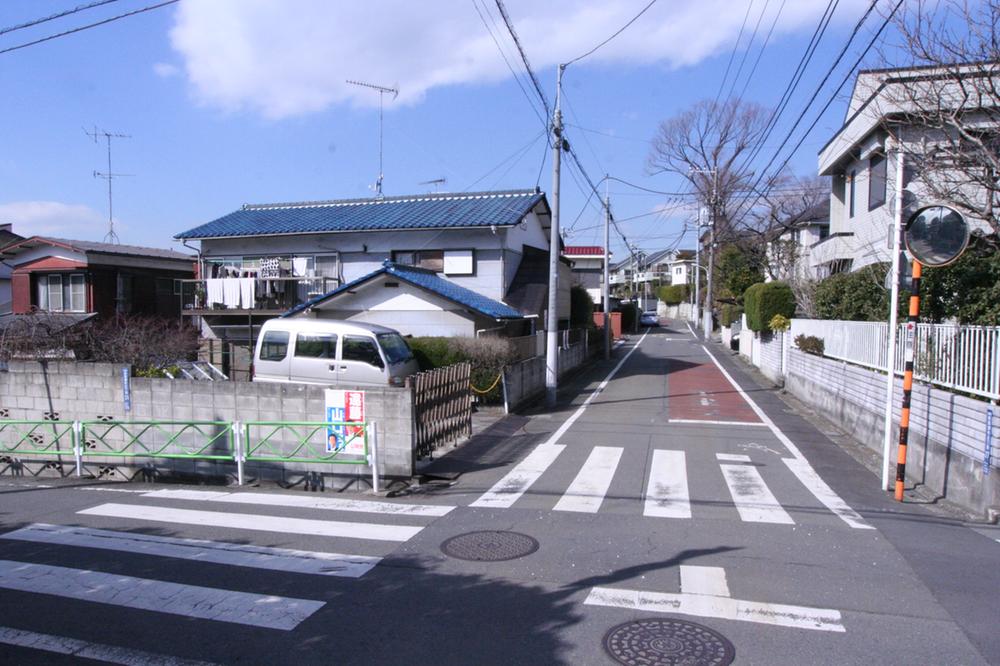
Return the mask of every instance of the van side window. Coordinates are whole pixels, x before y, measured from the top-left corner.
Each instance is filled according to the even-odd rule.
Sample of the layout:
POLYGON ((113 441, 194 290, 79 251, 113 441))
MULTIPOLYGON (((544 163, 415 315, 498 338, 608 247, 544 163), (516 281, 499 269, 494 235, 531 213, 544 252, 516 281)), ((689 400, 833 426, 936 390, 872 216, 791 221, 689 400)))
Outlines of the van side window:
POLYGON ((384 367, 384 365, 375 342, 372 338, 348 335, 343 337, 342 350, 342 361, 357 361, 362 362, 379 367, 384 367))
POLYGON ((295 356, 309 358, 336 359, 337 334, 298 334, 296 337, 295 356))
POLYGON ((260 356, 260 360, 267 361, 282 361, 286 357, 288 348, 289 337, 289 333, 285 331, 269 331, 265 333, 261 347, 260 356))

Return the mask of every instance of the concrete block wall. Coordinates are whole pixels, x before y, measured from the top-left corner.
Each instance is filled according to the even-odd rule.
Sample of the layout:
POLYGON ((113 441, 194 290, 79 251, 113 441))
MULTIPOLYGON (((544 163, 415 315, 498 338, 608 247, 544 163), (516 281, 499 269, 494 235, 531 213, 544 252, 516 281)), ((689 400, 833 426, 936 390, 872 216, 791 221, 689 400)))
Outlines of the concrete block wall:
POLYGON ((783 347, 785 335, 781 333, 754 333, 748 330, 744 334, 753 337, 753 344, 759 347, 759 368, 766 377, 779 385, 784 381, 783 354, 783 347))
MULTIPOLYGON (((1000 406, 915 382, 911 398, 911 418, 907 457, 907 481, 922 484, 944 497, 983 515, 990 509, 1000 509, 1000 406), (983 473, 983 459, 988 435, 994 448, 990 473, 983 473), (986 433, 987 411, 991 408, 994 414, 993 432, 986 433)), ((886 375, 844 362, 807 354, 793 348, 789 350, 785 389, 840 426, 874 451, 882 453, 886 375)), ((890 460, 895 464, 897 437, 903 381, 897 377, 893 403, 892 451, 890 460)))
MULTIPOLYGON (((114 420, 203 421, 325 421, 325 387, 297 384, 226 382, 132 378, 131 412, 125 412, 122 389, 121 366, 102 363, 50 362, 43 365, 36 362, 11 361, 8 372, 0 373, 0 409, 6 409, 9 419, 42 420, 47 412, 54 411, 60 421, 94 420, 104 416, 114 420)), ((364 387, 366 419, 377 423, 380 473, 392 477, 410 477, 413 472, 413 400, 409 389, 385 387, 364 387)), ((370 477, 370 468, 364 465, 247 464, 246 476, 276 477, 287 473, 318 472, 354 477, 370 477)), ((232 474, 232 464, 174 461, 161 464, 175 471, 232 474)), ((106 458, 103 464, 146 464, 145 460, 106 458)), ((291 445, 291 438, 285 438, 284 445, 291 445)))
MULTIPOLYGON (((508 366, 505 370, 505 378, 508 407, 512 412, 545 390, 546 361, 544 356, 539 356, 508 366)), ((581 342, 571 345, 565 349, 560 349, 558 359, 559 375, 563 376, 583 365, 588 359, 589 351, 586 344, 581 342)))

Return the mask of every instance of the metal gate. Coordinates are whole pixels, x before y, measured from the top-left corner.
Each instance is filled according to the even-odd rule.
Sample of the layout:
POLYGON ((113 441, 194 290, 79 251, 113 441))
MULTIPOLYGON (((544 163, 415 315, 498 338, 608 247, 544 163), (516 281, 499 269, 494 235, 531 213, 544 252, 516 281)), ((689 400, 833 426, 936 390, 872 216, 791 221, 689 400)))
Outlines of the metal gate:
POLYGON ((471 365, 467 361, 453 365, 413 375, 407 378, 406 385, 412 388, 414 405, 414 430, 416 442, 416 457, 422 458, 432 454, 434 449, 471 436, 472 395, 470 388, 471 365))

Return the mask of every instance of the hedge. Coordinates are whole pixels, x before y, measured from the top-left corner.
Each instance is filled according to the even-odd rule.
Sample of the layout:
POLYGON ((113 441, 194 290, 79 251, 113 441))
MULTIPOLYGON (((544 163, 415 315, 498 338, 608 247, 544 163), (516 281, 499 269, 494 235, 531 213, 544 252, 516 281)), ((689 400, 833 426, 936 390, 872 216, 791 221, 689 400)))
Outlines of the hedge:
POLYGON ((720 309, 720 325, 724 327, 729 327, 735 322, 740 321, 744 311, 743 308, 737 305, 728 303, 722 305, 720 309))
MULTIPOLYGON (((471 382, 474 387, 484 389, 492 385, 503 367, 515 361, 516 355, 510 342, 505 338, 490 337, 484 338, 415 337, 406 339, 419 364, 422 371, 443 367, 465 361, 471 362, 471 382)), ((498 385, 492 390, 479 398, 485 402, 493 402, 502 398, 502 388, 498 385)))
POLYGON ((672 306, 678 305, 688 300, 689 296, 689 290, 688 285, 684 284, 660 287, 657 293, 659 299, 667 305, 672 306))
POLYGON ((788 318, 793 318, 796 306, 793 292, 785 282, 756 283, 745 291, 743 298, 748 327, 755 332, 769 331, 769 323, 775 315, 780 314, 788 318))

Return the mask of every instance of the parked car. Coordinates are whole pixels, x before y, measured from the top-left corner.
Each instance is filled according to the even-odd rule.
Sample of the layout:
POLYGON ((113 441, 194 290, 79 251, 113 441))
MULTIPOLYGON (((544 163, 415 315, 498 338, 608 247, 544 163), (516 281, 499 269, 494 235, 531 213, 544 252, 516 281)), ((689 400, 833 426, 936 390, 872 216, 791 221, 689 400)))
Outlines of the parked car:
POLYGON ((640 324, 643 326, 659 326, 659 317, 657 313, 652 311, 644 312, 640 315, 640 324))
POLYGON ((267 321, 262 328, 256 346, 254 358, 254 381, 267 382, 290 382, 350 387, 403 385, 405 378, 419 370, 418 363, 408 345, 398 331, 382 326, 349 321, 314 319, 279 318, 267 321))

